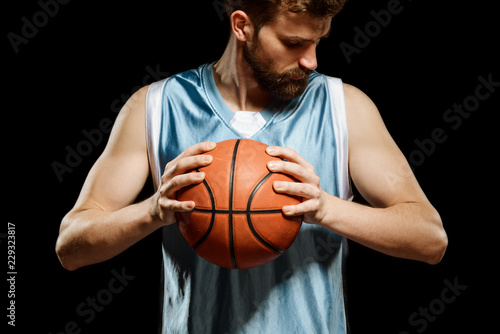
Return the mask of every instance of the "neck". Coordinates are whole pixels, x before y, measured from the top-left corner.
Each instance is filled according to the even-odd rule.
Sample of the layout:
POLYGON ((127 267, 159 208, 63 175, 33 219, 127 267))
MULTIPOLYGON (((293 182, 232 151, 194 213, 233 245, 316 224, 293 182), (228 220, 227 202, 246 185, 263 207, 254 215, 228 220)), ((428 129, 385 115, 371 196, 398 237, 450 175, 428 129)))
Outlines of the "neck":
POLYGON ((213 71, 215 82, 223 99, 232 111, 254 111, 259 112, 263 110, 272 99, 270 95, 265 91, 261 90, 254 77, 253 72, 243 55, 243 43, 238 42, 234 36, 232 36, 221 58, 215 65, 213 71))

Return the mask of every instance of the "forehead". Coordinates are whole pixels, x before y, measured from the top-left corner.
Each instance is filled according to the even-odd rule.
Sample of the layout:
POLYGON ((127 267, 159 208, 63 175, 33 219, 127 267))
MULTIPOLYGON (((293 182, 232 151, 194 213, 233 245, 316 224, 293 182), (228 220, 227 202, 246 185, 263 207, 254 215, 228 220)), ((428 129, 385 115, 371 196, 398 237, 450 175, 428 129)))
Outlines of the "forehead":
POLYGON ((332 17, 320 18, 312 16, 306 13, 298 13, 292 12, 282 7, 276 15, 273 20, 269 22, 262 27, 262 31, 266 28, 272 30, 276 33, 282 35, 290 35, 297 36, 306 39, 314 40, 327 34, 330 29, 332 17))

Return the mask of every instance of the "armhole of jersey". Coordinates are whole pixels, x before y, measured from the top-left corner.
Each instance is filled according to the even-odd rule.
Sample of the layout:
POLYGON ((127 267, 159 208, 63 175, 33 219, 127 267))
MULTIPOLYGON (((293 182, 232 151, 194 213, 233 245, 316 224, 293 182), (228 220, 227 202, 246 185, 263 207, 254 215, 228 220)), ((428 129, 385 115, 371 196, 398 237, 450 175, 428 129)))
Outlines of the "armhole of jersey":
POLYGON ((152 83, 148 89, 146 97, 146 127, 147 145, 149 162, 155 189, 155 190, 159 188, 161 177, 159 149, 161 126, 162 100, 164 87, 167 79, 164 79, 160 81, 152 83))
MULTIPOLYGON (((337 145, 337 163, 339 195, 341 199, 352 201, 353 197, 349 173, 348 156, 348 132, 345 99, 342 80, 338 78, 328 77, 327 75, 327 80, 329 88, 333 124, 334 128, 335 138, 337 145)), ((344 316, 344 324, 345 332, 350 333, 346 310, 345 283, 345 261, 343 261, 342 270, 342 279, 341 281, 343 294, 344 316)), ((342 256, 344 260, 348 253, 348 245, 347 240, 343 237, 342 246, 342 256)))
POLYGON ((337 143, 337 169, 339 177, 339 192, 340 198, 347 200, 352 200, 352 192, 349 173, 348 156, 348 131, 344 93, 342 80, 338 78, 327 77, 327 80, 329 88, 332 114, 333 123, 336 143, 337 143))

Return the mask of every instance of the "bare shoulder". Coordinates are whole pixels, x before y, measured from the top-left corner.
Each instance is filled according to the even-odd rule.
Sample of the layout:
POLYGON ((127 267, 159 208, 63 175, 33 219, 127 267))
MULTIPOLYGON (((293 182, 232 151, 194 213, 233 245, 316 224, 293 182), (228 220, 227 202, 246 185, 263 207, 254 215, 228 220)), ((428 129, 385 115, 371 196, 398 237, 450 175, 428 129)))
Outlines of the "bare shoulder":
POLYGON ((398 202, 415 201, 421 197, 419 188, 408 165, 404 156, 392 138, 384 123, 379 111, 374 102, 363 92, 354 86, 345 84, 344 89, 349 140, 349 165, 351 176, 362 196, 372 205, 376 207, 386 207, 398 202))
POLYGON ((134 147, 140 142, 142 142, 141 138, 144 138, 145 130, 146 99, 149 86, 144 86, 132 95, 121 109, 115 122, 106 150, 111 150, 118 148, 134 147))
POLYGON ((352 85, 347 83, 343 83, 343 88, 346 98, 355 98, 360 96, 361 95, 367 96, 361 91, 361 90, 356 87, 352 85))
POLYGON ((349 136, 352 142, 363 138, 373 140, 375 137, 384 136, 388 134, 384 123, 377 107, 368 95, 358 88, 352 85, 344 83, 343 85, 346 109, 347 123, 348 124, 349 136))
POLYGON ((122 108, 113 126, 110 137, 104 151, 95 163, 88 175, 79 198, 75 207, 77 209, 98 207, 106 211, 113 211, 130 204, 141 190, 149 174, 149 165, 147 153, 145 122, 146 97, 149 86, 145 86, 134 93, 122 108))
POLYGON ((144 114, 145 112, 147 94, 149 87, 149 85, 141 88, 134 93, 127 101, 120 111, 118 116, 117 121, 121 118, 128 116, 131 114, 144 114))
POLYGON ((147 85, 137 90, 129 99, 126 104, 138 107, 140 106, 141 107, 145 106, 145 103, 147 95, 150 85, 147 85))
POLYGON ((373 101, 363 91, 358 88, 354 86, 349 84, 343 83, 343 87, 346 107, 348 113, 356 113, 365 112, 365 113, 376 112, 378 115, 378 110, 373 101))

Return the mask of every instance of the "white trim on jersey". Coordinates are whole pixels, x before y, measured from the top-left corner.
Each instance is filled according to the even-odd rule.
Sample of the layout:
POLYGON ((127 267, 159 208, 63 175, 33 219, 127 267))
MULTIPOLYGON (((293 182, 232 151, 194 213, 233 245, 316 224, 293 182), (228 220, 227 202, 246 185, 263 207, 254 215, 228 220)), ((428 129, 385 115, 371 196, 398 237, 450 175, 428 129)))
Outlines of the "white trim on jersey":
POLYGON ((155 190, 160 186, 162 171, 160 170, 159 145, 159 141, 162 123, 161 122, 162 102, 164 86, 168 78, 157 82, 152 83, 149 88, 146 97, 146 126, 147 142, 148 154, 155 190))
POLYGON ((339 174, 338 181, 339 193, 341 199, 352 200, 352 190, 350 184, 348 161, 348 132, 344 93, 343 88, 343 84, 341 79, 327 76, 327 80, 329 88, 334 131, 338 151, 337 155, 338 161, 337 169, 339 174))

